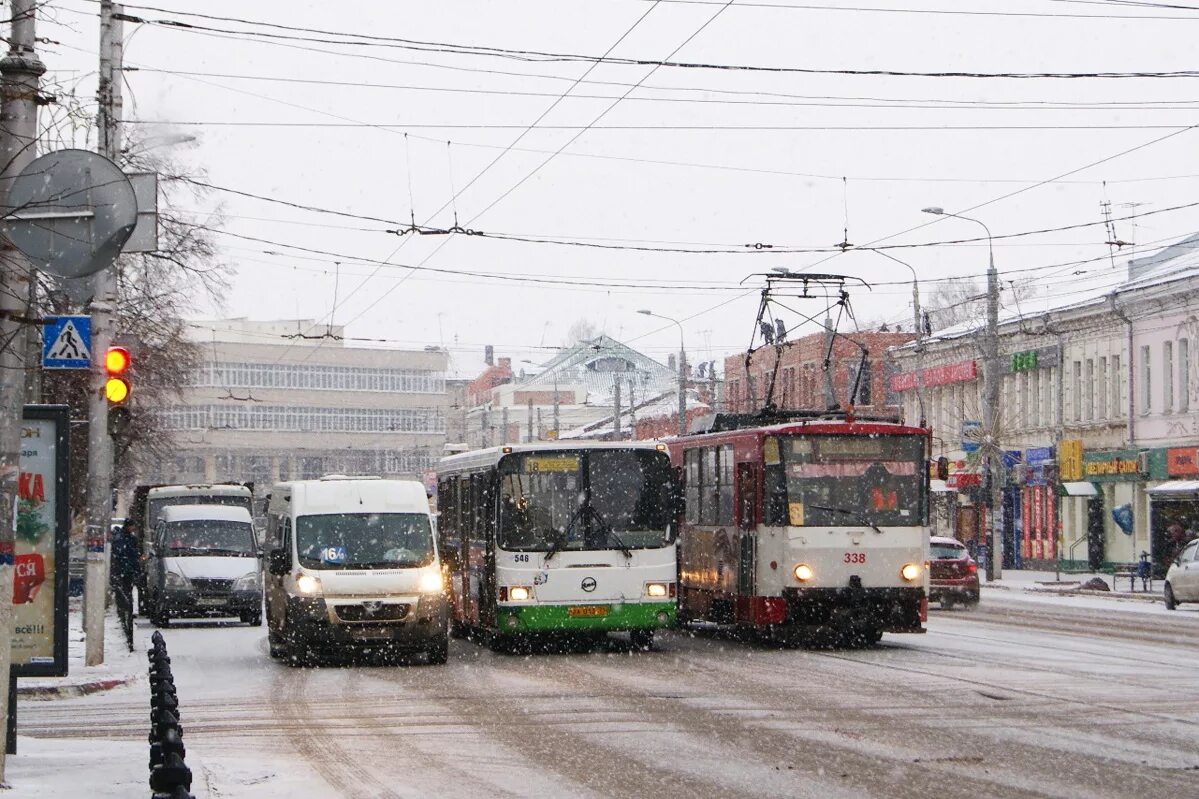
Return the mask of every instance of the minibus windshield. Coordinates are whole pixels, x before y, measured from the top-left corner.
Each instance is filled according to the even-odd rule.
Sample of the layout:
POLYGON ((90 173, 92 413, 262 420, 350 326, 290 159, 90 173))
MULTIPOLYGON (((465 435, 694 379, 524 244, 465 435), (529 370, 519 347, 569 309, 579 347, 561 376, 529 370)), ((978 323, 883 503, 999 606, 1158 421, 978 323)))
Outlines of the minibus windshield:
POLYGON ((296 543, 300 566, 311 569, 364 569, 417 567, 431 564, 434 559, 433 538, 428 516, 420 513, 368 513, 348 514, 300 515, 296 521, 296 543))
POLYGON ((167 556, 257 556, 257 549, 252 527, 249 523, 225 520, 202 519, 171 522, 163 526, 163 543, 167 556))

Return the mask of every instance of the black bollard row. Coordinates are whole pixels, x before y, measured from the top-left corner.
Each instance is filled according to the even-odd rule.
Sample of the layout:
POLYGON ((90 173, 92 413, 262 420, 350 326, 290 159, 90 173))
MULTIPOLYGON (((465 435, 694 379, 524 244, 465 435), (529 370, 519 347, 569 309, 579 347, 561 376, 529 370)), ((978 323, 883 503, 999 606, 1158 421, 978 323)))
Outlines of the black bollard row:
POLYGON ((182 737, 183 729, 179 722, 179 705, 171 668, 171 662, 162 633, 157 631, 152 635, 152 646, 148 653, 151 699, 150 729, 148 737, 150 748, 149 768, 150 772, 149 784, 153 792, 152 799, 195 799, 190 792, 192 775, 184 760, 186 753, 182 737))

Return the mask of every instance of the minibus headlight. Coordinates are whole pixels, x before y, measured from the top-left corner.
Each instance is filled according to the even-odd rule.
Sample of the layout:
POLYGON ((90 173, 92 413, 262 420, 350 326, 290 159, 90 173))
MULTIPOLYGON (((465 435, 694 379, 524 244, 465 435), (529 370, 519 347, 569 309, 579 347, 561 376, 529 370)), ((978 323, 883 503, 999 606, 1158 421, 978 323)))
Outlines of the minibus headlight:
POLYGON ((532 597, 532 589, 525 586, 514 586, 509 588, 508 594, 510 601, 529 601, 532 597))
POLYGON ((909 582, 915 581, 921 574, 921 566, 917 563, 907 563, 900 569, 900 574, 903 579, 909 582))
POLYGON ((311 596, 320 594, 322 589, 321 582, 317 577, 307 574, 301 574, 295 578, 295 584, 298 591, 302 594, 311 596))
POLYGON ((192 590, 192 585, 189 579, 185 576, 179 573, 171 571, 165 571, 164 584, 165 588, 179 590, 192 590))
POLYGON ((440 572, 431 572, 425 574, 420 578, 419 589, 422 593, 437 593, 443 591, 444 587, 444 581, 440 572))
POLYGON ((814 577, 814 570, 808 564, 800 563, 794 569, 794 574, 797 580, 801 582, 806 582, 810 580, 814 577))
POLYGON ((668 587, 666 583, 656 582, 649 583, 646 583, 645 588, 646 596, 656 598, 665 598, 668 594, 668 587))
POLYGON ((236 579, 232 585, 231 590, 237 592, 258 591, 261 585, 260 580, 260 575, 258 571, 254 571, 246 574, 236 579))

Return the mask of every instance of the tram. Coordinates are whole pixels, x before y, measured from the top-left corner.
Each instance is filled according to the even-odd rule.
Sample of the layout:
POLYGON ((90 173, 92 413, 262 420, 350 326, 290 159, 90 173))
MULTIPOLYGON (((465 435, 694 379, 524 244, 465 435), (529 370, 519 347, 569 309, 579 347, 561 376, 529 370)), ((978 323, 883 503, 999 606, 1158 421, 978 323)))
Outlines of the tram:
POLYGON ((678 490, 666 446, 649 442, 546 442, 508 445, 444 457, 438 468, 439 539, 452 599, 452 631, 457 635, 472 633, 490 642, 497 649, 508 649, 535 636, 589 635, 598 638, 609 632, 628 631, 635 647, 649 648, 656 630, 674 625, 676 619, 678 490))
POLYGON ((726 624, 779 640, 800 641, 835 636, 838 643, 876 643, 884 633, 922 633, 927 616, 927 518, 929 430, 892 421, 855 420, 852 414, 800 414, 771 425, 769 417, 717 415, 710 431, 681 437, 670 444, 673 464, 683 472, 685 511, 680 533, 680 621, 726 624))

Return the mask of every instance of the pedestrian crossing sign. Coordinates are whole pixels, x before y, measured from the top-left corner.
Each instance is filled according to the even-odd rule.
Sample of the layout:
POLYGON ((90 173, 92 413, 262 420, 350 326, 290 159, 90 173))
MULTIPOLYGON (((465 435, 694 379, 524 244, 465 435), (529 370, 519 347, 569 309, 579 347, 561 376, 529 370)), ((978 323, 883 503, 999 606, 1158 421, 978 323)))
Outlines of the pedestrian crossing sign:
POLYGON ((44 369, 87 369, 91 367, 91 318, 85 315, 47 317, 43 329, 42 365, 44 369))

